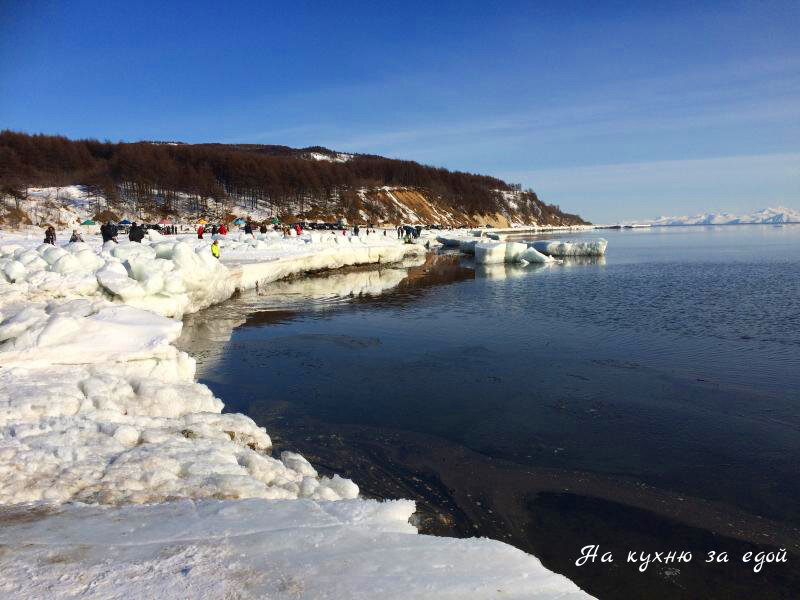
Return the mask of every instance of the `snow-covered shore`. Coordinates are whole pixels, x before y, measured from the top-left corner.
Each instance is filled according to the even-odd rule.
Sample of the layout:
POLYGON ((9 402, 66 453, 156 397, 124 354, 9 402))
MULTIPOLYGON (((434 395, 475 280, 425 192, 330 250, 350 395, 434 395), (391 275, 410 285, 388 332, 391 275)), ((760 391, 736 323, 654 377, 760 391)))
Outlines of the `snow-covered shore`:
POLYGON ((537 559, 496 541, 420 537, 407 521, 414 509, 412 501, 378 502, 358 499, 358 485, 339 476, 321 477, 302 456, 288 451, 272 458, 270 436, 243 414, 222 414, 223 402, 195 380, 195 360, 172 345, 183 328, 178 318, 229 298, 234 292, 307 271, 378 262, 390 263, 426 252, 422 246, 402 243, 381 233, 357 238, 313 233, 300 238, 228 236, 221 241, 222 262, 210 255, 210 239, 164 238, 154 233, 144 244, 88 242, 52 247, 24 234, 2 232, 0 236, 0 503, 0 537, 10 550, 0 555, 0 588, 5 594, 26 597, 114 597, 150 595, 160 597, 372 597, 379 592, 386 597, 494 597, 501 588, 503 597, 584 597, 573 583, 544 569, 537 559))

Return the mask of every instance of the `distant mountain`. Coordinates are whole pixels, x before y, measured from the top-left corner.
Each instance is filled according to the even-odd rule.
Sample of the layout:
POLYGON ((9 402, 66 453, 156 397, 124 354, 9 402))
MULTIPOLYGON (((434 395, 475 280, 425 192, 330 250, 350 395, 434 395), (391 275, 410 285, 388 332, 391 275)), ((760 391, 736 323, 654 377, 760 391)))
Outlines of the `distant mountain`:
POLYGON ((636 222, 639 224, 662 225, 722 225, 745 224, 767 224, 800 223, 800 211, 781 207, 767 208, 746 215, 736 215, 729 213, 711 213, 688 216, 667 217, 663 216, 651 221, 636 222))

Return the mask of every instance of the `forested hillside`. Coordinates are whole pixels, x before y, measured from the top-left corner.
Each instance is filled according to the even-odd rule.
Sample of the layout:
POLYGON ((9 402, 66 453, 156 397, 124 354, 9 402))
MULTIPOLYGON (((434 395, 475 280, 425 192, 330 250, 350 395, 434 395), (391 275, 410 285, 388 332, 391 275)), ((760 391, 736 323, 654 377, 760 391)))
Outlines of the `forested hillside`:
POLYGON ((32 188, 55 188, 58 200, 58 188, 81 185, 99 213, 105 210, 145 218, 171 215, 184 220, 202 216, 218 219, 231 215, 278 216, 284 219, 329 219, 343 216, 354 222, 393 223, 416 221, 446 225, 514 224, 582 224, 580 217, 560 212, 559 207, 541 202, 532 190, 522 191, 519 185, 509 184, 493 177, 454 171, 379 156, 338 153, 318 146, 300 149, 263 145, 185 144, 176 142, 115 143, 4 131, 0 133, 0 192, 3 196, 6 222, 26 218, 21 212, 32 188))

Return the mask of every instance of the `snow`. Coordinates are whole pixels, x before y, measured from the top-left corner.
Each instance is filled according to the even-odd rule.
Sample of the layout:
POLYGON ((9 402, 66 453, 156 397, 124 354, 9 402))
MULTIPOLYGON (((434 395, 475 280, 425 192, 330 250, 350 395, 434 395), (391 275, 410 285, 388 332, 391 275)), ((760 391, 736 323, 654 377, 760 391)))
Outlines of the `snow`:
MULTIPOLYGON (((283 597, 371 597, 377 589, 385 597, 489 597, 502 587, 512 597, 577 597, 582 594, 571 582, 544 569, 535 558, 495 541, 420 537, 407 521, 415 506, 409 501, 379 503, 358 498, 358 486, 347 478, 321 476, 301 455, 287 451, 272 457, 270 436, 246 415, 222 413, 223 402, 196 380, 196 361, 174 345, 184 326, 178 318, 228 299, 236 290, 262 286, 291 274, 350 265, 422 258, 425 248, 381 235, 346 236, 311 233, 284 239, 280 234, 219 236, 222 261, 211 256, 210 239, 150 234, 143 244, 101 242, 93 235, 86 242, 55 247, 39 243, 40 237, 4 232, 0 234, 0 476, 0 543, 13 544, 0 556, 3 593, 20 597, 164 597, 253 595, 283 597)), ((396 284, 396 276, 379 281, 363 281, 364 290, 396 284)), ((518 255, 518 247, 500 243, 502 258, 518 255)))
POLYGON ((353 158, 353 154, 336 152, 328 154, 317 152, 310 152, 304 155, 311 160, 334 162, 347 162, 353 158))
POLYGON ((345 598, 349 599, 464 598, 556 598, 564 600, 587 597, 564 578, 544 570, 537 559, 503 543, 482 539, 463 540, 417 535, 407 520, 415 508, 412 501, 345 500, 337 502, 250 499, 237 501, 191 500, 148 506, 128 506, 113 510, 97 506, 71 506, 27 515, 12 511, 0 512, 0 544, 16 550, 0 555, 0 592, 9 597, 80 597, 90 599, 166 598, 345 598))

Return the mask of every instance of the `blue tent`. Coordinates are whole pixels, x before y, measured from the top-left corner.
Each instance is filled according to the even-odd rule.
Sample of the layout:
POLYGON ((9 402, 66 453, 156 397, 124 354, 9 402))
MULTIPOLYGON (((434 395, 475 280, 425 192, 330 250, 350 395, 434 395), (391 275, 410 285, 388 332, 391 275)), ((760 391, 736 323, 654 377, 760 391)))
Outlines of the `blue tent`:
POLYGON ((126 219, 125 219, 121 221, 118 223, 121 225, 130 225, 131 223, 132 222, 126 219))
POLYGON ((239 218, 235 220, 234 219, 233 224, 237 225, 241 225, 246 224, 246 221, 244 219, 240 218, 239 218))

